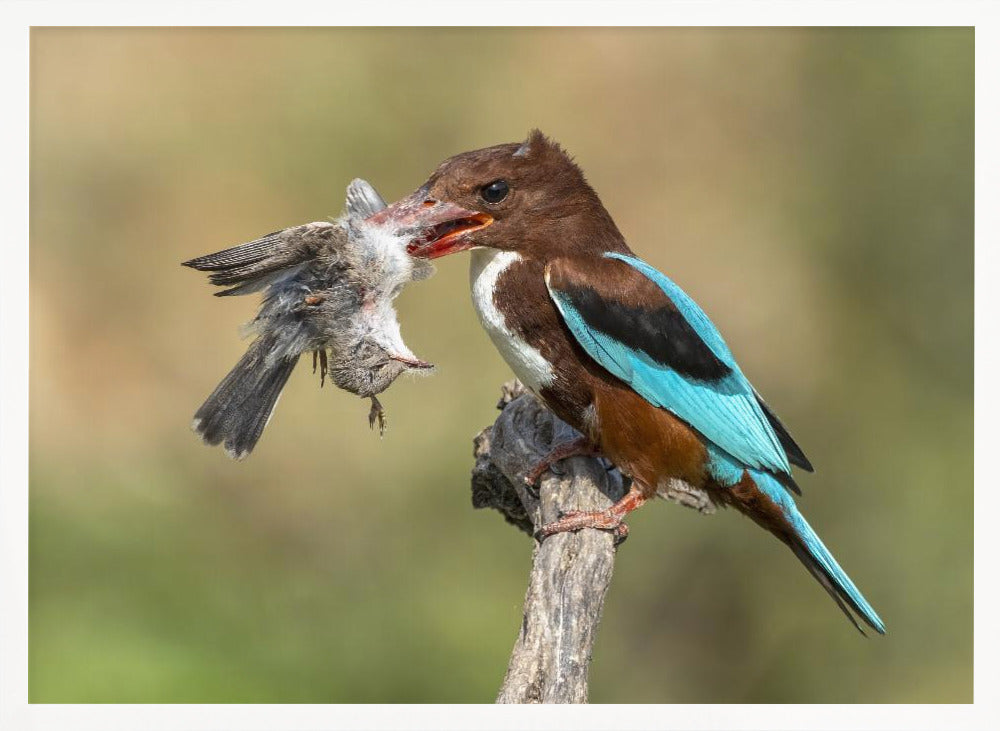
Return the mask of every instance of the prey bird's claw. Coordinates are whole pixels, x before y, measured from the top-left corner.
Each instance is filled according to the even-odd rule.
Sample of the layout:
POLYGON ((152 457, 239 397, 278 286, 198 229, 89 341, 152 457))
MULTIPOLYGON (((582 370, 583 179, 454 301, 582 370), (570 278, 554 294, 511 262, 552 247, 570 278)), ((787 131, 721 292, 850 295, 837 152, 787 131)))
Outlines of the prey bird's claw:
POLYGON ((384 436, 387 423, 384 410, 379 401, 373 395, 371 398, 372 405, 368 417, 370 428, 374 430, 376 422, 378 423, 380 437, 384 436))
POLYGON ((323 350, 314 351, 313 356, 313 371, 315 374, 316 362, 316 356, 319 355, 319 360, 321 380, 321 389, 324 385, 326 376, 328 371, 328 358, 326 349, 321 349, 323 350))

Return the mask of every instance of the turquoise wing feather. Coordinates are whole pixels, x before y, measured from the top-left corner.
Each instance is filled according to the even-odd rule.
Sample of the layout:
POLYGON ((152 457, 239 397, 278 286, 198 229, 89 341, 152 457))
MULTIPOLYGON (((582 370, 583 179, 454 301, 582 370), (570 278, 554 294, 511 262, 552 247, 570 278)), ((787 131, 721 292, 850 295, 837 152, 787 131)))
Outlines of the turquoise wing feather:
POLYGON ((590 267, 588 274, 568 259, 551 263, 545 274, 548 291, 572 335, 595 361, 655 406, 669 410, 702 434, 708 454, 707 470, 721 486, 734 486, 748 475, 757 489, 777 507, 784 519, 769 528, 786 542, 860 631, 851 609, 879 633, 886 632, 882 621, 801 514, 789 492, 795 488, 782 439, 791 448, 796 464, 811 470, 811 465, 774 415, 767 412, 715 326, 697 304, 665 275, 633 256, 611 252, 604 255, 627 268, 590 267))
POLYGON ((650 403, 668 410, 693 427, 707 440, 745 466, 790 475, 789 463, 778 437, 761 408, 753 388, 741 371, 721 335, 701 308, 669 278, 640 259, 619 253, 607 253, 606 258, 617 259, 654 283, 669 300, 700 340, 725 367, 725 375, 718 378, 700 378, 677 370, 598 328, 586 319, 579 303, 570 292, 553 287, 547 278, 549 293, 571 332, 588 354, 602 366, 627 384, 650 403))

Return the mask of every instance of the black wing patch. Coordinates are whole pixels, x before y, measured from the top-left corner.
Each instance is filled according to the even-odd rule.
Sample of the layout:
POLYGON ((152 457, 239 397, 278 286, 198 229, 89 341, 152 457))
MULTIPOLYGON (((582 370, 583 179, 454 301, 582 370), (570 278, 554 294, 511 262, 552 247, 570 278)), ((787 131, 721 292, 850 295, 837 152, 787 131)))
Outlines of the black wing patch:
POLYGON ((590 287, 571 284, 561 288, 588 326, 613 338, 631 349, 643 352, 659 364, 672 369, 683 375, 704 381, 716 381, 728 375, 732 370, 715 355, 677 309, 669 304, 652 309, 627 304, 603 297, 590 287))
POLYGON ((814 469, 804 453, 775 414, 755 390, 756 398, 768 421, 776 433, 790 463, 812 473, 814 469))

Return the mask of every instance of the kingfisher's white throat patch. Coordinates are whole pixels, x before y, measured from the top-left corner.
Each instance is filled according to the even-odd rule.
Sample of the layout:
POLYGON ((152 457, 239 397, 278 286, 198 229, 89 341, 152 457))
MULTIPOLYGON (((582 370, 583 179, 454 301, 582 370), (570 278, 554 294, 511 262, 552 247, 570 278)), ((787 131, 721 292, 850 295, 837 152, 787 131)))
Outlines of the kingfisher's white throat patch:
POLYGON ((538 350, 523 340, 508 327, 503 313, 495 307, 494 294, 497 280, 508 267, 521 259, 519 253, 488 248, 479 248, 472 251, 470 278, 473 303, 482 325, 497 349, 519 379, 528 389, 537 394, 542 387, 552 383, 554 376, 551 365, 538 350))

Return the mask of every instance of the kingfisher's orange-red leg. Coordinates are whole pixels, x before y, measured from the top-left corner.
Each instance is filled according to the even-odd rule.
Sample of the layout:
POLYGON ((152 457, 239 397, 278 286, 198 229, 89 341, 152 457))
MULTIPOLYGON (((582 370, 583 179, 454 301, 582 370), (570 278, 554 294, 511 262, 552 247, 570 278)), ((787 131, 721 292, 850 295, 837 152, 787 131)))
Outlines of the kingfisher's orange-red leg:
POLYGON ((530 471, 525 475, 524 480, 527 485, 532 487, 536 485, 543 474, 557 462, 574 456, 597 456, 601 454, 599 448, 585 436, 579 436, 556 447, 534 465, 530 471))
POLYGON ((631 512, 639 508, 648 500, 648 496, 633 482, 632 487, 626 495, 612 506, 602 511, 572 511, 565 514, 559 519, 540 528, 534 535, 540 540, 561 532, 575 531, 584 528, 594 528, 613 531, 619 544, 628 536, 628 528, 622 521, 631 512))

